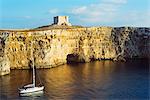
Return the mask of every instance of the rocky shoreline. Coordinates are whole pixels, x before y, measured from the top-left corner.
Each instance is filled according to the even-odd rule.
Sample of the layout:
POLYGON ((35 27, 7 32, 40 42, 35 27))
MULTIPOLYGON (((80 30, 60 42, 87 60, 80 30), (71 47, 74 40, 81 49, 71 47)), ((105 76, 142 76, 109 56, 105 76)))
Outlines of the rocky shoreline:
POLYGON ((12 69, 28 69, 30 68, 31 60, 31 50, 32 48, 34 54, 35 64, 37 68, 50 68, 65 64, 68 62, 89 62, 95 60, 110 59, 116 61, 125 61, 127 57, 128 58, 134 59, 135 58, 149 58, 150 56, 150 28, 130 27, 93 27, 87 28, 83 27, 81 28, 54 28, 46 29, 24 30, 0 30, 0 55, 0 75, 4 75, 9 73, 11 68, 12 69), (31 42, 34 41, 33 49, 32 47, 31 49, 31 42))

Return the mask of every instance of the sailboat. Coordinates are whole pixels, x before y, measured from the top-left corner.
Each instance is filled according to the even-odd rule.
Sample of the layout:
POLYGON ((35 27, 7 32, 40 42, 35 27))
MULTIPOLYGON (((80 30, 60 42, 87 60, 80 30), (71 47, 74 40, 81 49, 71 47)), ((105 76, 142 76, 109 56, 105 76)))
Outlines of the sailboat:
MULTIPOLYGON (((20 94, 31 93, 42 91, 44 90, 44 86, 38 86, 38 87, 34 84, 36 84, 35 77, 35 72, 34 63, 33 52, 31 48, 32 63, 33 61, 32 66, 32 73, 33 71, 32 80, 32 84, 30 84, 23 86, 20 90, 19 88, 19 92, 20 94)), ((32 48, 32 44, 31 42, 31 46, 32 48)))

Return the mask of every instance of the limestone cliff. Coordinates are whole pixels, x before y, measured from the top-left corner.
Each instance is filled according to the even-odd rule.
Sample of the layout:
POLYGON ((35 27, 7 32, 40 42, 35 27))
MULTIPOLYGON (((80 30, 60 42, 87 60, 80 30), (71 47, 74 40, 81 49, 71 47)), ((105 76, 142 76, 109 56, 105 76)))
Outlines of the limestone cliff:
POLYGON ((7 44, 8 34, 2 33, 4 34, 0 34, 0 76, 3 75, 11 73, 10 72, 10 62, 6 53, 6 49, 5 48, 7 44))
MULTIPOLYGON (((3 33, 4 34, 6 35, 5 40, 7 40, 7 43, 2 43, 1 48, 2 48, 1 53, 3 55, 2 59, 6 58, 9 60, 4 62, 0 62, 1 65, 5 65, 3 63, 10 62, 9 68, 13 69, 25 69, 30 67, 31 61, 31 50, 32 48, 34 56, 35 62, 35 64, 37 68, 49 68, 53 67, 70 62, 88 62, 94 60, 108 59, 117 60, 124 60, 128 58, 149 58, 150 54, 150 28, 143 28, 121 27, 115 28, 109 27, 93 27, 89 28, 58 28, 54 29, 36 30, 2 30, 0 31, 1 37, 3 33), (31 48, 31 42, 34 41, 33 43, 33 47, 31 48)), ((1 67, 1 69, 5 69, 5 66, 1 67)), ((0 41, 3 41, 2 37, 0 41)))

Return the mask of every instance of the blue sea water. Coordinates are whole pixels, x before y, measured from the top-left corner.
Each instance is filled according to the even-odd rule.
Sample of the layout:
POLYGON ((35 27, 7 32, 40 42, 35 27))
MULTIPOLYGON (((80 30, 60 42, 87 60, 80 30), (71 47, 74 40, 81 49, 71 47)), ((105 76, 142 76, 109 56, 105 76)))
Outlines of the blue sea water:
POLYGON ((97 61, 88 63, 68 64, 60 66, 55 68, 49 69, 40 69, 36 70, 36 84, 40 84, 40 80, 45 87, 44 91, 41 93, 37 93, 23 96, 19 94, 18 88, 24 85, 32 82, 32 71, 30 70, 11 70, 11 71, 10 75, 8 75, 0 77, 0 100, 55 100, 149 100, 150 98, 149 93, 150 95, 150 90, 149 83, 150 79, 149 74, 149 64, 148 60, 130 60, 126 62, 101 61, 97 61))

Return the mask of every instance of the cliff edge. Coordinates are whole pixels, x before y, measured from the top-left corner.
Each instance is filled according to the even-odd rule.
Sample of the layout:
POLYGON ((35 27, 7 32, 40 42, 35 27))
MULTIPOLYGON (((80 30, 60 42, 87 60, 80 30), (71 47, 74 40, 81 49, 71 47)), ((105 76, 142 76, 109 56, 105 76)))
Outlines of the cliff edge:
POLYGON ((150 28, 126 27, 96 27, 86 28, 82 27, 84 28, 52 28, 48 29, 20 30, 0 30, 0 43, 1 41, 0 47, 1 51, 0 52, 0 73, 9 73, 11 68, 12 69, 26 69, 30 68, 31 60, 31 49, 33 49, 34 58, 35 60, 35 64, 36 68, 49 68, 57 66, 62 64, 74 62, 89 62, 93 60, 97 60, 108 59, 119 61, 117 60, 122 60, 124 61, 129 58, 149 58, 150 56, 150 28), (31 42, 34 41, 33 48, 31 48, 31 42))

